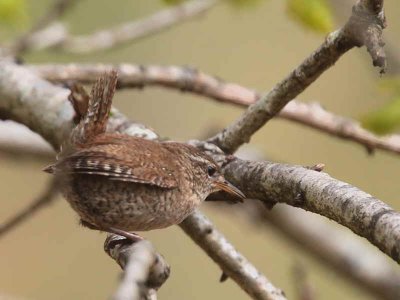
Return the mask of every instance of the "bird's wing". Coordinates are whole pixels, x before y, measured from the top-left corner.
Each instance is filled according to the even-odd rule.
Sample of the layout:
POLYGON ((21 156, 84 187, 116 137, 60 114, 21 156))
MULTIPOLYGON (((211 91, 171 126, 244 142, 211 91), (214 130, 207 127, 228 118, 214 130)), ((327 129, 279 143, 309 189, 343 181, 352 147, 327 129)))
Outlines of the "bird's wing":
POLYGON ((123 137, 121 141, 104 143, 95 143, 68 156, 64 157, 55 164, 48 167, 45 171, 52 173, 87 174, 106 176, 111 180, 115 180, 132 182, 152 185, 164 188, 174 188, 178 186, 177 166, 174 163, 173 158, 169 157, 170 153, 157 144, 153 144, 152 147, 146 147, 147 141, 139 139, 134 142, 123 143, 123 137))

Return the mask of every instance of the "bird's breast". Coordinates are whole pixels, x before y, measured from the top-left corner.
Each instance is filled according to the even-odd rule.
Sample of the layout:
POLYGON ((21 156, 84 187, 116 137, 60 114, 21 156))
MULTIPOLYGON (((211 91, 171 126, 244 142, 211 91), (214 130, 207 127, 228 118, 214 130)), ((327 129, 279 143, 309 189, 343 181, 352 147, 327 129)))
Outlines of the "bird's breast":
POLYGON ((190 189, 186 189, 179 187, 171 189, 162 188, 155 186, 144 184, 111 180, 103 176, 90 176, 77 174, 72 176, 62 184, 62 191, 65 197, 75 211, 77 211, 82 219, 103 228, 114 227, 128 231, 143 231, 167 227, 179 223, 196 209, 196 207, 205 199, 202 199, 190 189))

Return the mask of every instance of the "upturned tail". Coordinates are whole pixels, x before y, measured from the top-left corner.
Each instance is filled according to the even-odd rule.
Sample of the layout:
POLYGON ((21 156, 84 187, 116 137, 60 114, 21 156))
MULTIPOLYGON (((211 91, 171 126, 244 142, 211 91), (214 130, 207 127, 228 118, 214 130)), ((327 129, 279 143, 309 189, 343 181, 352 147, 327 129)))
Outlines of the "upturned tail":
MULTIPOLYGON (((73 106, 76 113, 75 121, 79 123, 77 125, 72 131, 69 139, 63 143, 57 157, 58 162, 63 157, 68 156, 77 147, 86 143, 98 135, 104 133, 106 129, 112 103, 112 99, 116 88, 117 78, 117 72, 113 70, 102 75, 93 86, 90 97, 81 86, 76 86, 71 89, 71 94, 69 98, 73 106)), ((56 173, 56 163, 48 166, 42 170, 52 174, 56 173)))
MULTIPOLYGON (((105 132, 111 108, 113 98, 117 82, 117 73, 114 69, 101 76, 93 86, 87 107, 86 113, 77 110, 77 114, 80 118, 78 125, 72 130, 70 142, 74 145, 84 144, 92 138, 105 132)), ((75 111, 77 107, 74 105, 75 111)))

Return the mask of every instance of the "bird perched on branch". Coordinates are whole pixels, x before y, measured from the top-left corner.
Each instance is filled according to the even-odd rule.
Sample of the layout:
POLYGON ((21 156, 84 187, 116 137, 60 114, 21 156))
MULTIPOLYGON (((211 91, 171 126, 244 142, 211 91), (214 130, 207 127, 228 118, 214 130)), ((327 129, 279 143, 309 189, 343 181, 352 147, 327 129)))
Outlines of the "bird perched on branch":
POLYGON ((43 170, 59 177, 61 191, 74 210, 79 214, 82 224, 90 228, 117 234, 136 240, 140 237, 132 232, 157 229, 180 223, 198 207, 210 193, 222 190, 241 198, 245 197, 242 192, 225 180, 218 165, 207 155, 196 148, 183 143, 153 141, 116 133, 105 133, 117 80, 117 72, 111 71, 100 78, 94 85, 86 103, 73 103, 78 116, 79 123, 73 130, 69 139, 60 152, 56 163, 43 170))

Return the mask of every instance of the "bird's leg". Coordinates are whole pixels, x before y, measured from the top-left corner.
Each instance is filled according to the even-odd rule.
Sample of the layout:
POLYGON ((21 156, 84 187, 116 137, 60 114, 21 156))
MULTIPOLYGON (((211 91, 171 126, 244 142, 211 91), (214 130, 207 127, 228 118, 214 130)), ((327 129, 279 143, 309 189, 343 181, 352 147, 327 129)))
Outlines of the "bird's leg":
POLYGON ((132 241, 133 242, 137 242, 144 239, 142 237, 134 233, 129 232, 115 228, 111 227, 105 228, 101 228, 86 221, 81 219, 80 222, 81 225, 90 229, 95 230, 104 231, 110 233, 111 233, 122 236, 132 241))
POLYGON ((143 237, 140 236, 135 233, 129 232, 115 228, 111 227, 109 227, 104 231, 122 236, 134 242, 137 242, 143 240, 143 237))

